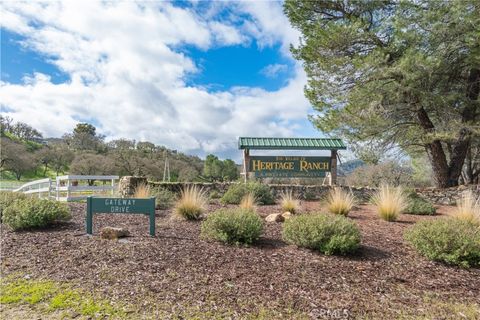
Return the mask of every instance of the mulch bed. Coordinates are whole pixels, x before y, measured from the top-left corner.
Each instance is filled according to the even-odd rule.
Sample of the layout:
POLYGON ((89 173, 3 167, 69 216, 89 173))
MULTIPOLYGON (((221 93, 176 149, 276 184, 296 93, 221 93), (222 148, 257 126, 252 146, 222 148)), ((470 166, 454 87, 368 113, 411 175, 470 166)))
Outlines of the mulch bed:
MULTIPOLYGON (((157 238, 148 236, 148 217, 141 215, 94 215, 94 237, 85 236, 85 204, 71 203, 73 218, 70 222, 40 231, 12 232, 2 224, 1 249, 2 275, 18 272, 34 277, 73 282, 87 290, 93 290, 114 300, 126 302, 144 310, 157 309, 177 314, 186 308, 197 307, 203 311, 233 310, 232 318, 236 318, 265 308, 287 318, 287 312, 301 312, 314 318, 321 317, 325 310, 345 310, 350 317, 394 318, 401 312, 420 316, 428 313, 429 303, 428 297, 444 302, 448 301, 480 304, 480 269, 467 270, 429 261, 415 253, 403 239, 403 232, 418 220, 442 218, 407 215, 402 215, 399 221, 392 223, 379 220, 370 206, 360 206, 349 215, 360 227, 362 234, 362 246, 356 255, 344 257, 327 256, 286 244, 281 239, 281 223, 266 224, 264 235, 258 244, 250 247, 233 247, 200 239, 200 222, 190 222, 173 219, 171 210, 161 210, 156 213, 157 238), (124 227, 130 231, 131 236, 121 241, 103 240, 98 235, 100 229, 105 226, 124 227)), ((258 212, 263 216, 281 211, 278 206, 261 206, 258 212)), ((307 211, 319 210, 319 202, 306 202, 303 207, 307 211)), ((450 208, 442 207, 439 212, 444 215, 450 208)), ((221 207, 215 203, 210 210, 221 207)))

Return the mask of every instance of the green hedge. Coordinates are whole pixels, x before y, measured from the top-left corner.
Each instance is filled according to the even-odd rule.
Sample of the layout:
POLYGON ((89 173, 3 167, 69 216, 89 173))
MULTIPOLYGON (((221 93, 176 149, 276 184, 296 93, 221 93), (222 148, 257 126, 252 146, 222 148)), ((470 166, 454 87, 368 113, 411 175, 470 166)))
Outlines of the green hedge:
POLYGON ((20 199, 26 199, 27 197, 25 194, 16 192, 6 191, 0 191, 0 221, 3 221, 3 211, 12 204, 15 200, 20 199))
POLYGON ((298 246, 316 250, 328 255, 335 254, 346 254, 354 251, 359 247, 361 238, 359 229, 355 223, 349 219, 343 216, 316 213, 318 214, 305 214, 293 217, 285 221, 283 228, 283 238, 287 243, 294 244, 298 246))
POLYGON ((15 230, 44 227, 56 221, 63 220, 68 220, 71 216, 69 207, 66 204, 51 200, 34 198, 28 198, 24 199, 16 199, 11 205, 7 207, 3 213, 3 222, 15 230))
POLYGON ((251 210, 241 209, 220 209, 209 215, 206 220, 202 223, 201 232, 203 237, 229 244, 244 244, 248 245, 254 243, 261 235, 263 228, 263 221, 258 214, 251 210))
POLYGON ((231 185, 221 199, 221 202, 225 204, 239 204, 244 196, 249 193, 253 194, 258 204, 264 205, 275 204, 274 198, 270 189, 268 185, 266 185, 256 182, 250 182, 245 184, 243 183, 231 185))
POLYGON ((423 215, 432 215, 436 214, 436 209, 431 202, 428 201, 421 197, 417 194, 414 192, 412 192, 408 194, 408 203, 409 201, 407 208, 404 213, 408 214, 423 215))
POLYGON ((422 255, 430 259, 464 267, 480 266, 480 228, 465 221, 453 218, 448 218, 432 221, 422 221, 417 223, 405 233, 406 240, 422 255))

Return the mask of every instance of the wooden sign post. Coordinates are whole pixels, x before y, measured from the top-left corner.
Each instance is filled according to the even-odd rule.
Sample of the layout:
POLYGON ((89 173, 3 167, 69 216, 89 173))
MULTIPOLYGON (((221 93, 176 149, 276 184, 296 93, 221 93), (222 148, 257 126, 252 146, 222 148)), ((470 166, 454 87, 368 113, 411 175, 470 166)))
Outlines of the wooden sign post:
POLYGON ((145 214, 149 215, 150 221, 150 235, 155 237, 155 197, 142 199, 124 198, 106 198, 88 197, 87 200, 86 229, 86 233, 92 235, 93 233, 93 213, 100 213, 145 214))

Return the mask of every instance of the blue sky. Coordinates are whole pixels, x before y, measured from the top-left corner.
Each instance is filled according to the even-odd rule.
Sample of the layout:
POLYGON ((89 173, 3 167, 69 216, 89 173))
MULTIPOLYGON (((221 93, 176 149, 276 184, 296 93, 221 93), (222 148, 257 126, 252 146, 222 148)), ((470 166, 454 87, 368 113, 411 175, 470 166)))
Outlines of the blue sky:
POLYGON ((0 101, 2 113, 18 121, 26 122, 42 131, 45 136, 58 136, 71 130, 78 121, 90 121, 109 139, 126 138, 151 141, 167 147, 202 156, 213 153, 238 160, 240 156, 236 146, 238 136, 320 136, 306 118, 313 111, 302 93, 306 78, 300 64, 293 59, 288 49, 290 45, 298 43, 299 33, 290 27, 287 18, 283 15, 281 2, 123 2, 107 3, 94 1, 85 3, 25 3, 21 2, 1 3, 1 68, 0 101))
POLYGON ((69 80, 69 76, 61 71, 52 63, 50 63, 48 57, 40 54, 23 46, 21 42, 25 40, 25 37, 3 28, 1 30, 1 72, 2 70, 1 80, 11 83, 18 84, 23 83, 23 78, 37 72, 47 74, 51 77, 52 83, 61 83, 69 80))

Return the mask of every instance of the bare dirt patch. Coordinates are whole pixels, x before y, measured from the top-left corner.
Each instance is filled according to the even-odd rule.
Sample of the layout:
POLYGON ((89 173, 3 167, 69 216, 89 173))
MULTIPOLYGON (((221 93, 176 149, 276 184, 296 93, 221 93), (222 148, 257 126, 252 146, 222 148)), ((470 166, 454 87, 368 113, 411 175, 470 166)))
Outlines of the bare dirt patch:
MULTIPOLYGON (((424 216, 402 215, 397 222, 386 222, 378 219, 371 206, 360 206, 349 215, 360 227, 362 234, 362 246, 354 256, 327 256, 286 244, 281 240, 281 223, 266 224, 264 234, 258 244, 250 247, 233 247, 200 239, 200 222, 190 222, 173 219, 171 210, 156 211, 157 237, 151 238, 148 234, 148 217, 141 215, 94 215, 94 236, 85 236, 85 204, 72 203, 73 218, 71 222, 40 231, 12 232, 2 225, 1 248, 2 274, 21 273, 34 277, 70 282, 116 301, 122 301, 137 306, 141 312, 179 315, 188 314, 189 310, 227 314, 233 318, 241 318, 249 314, 260 314, 267 309, 266 318, 291 318, 304 316, 314 318, 331 318, 347 315, 351 318, 369 317, 381 319, 404 317, 480 318, 480 269, 467 270, 429 261, 415 253, 403 238, 404 231, 419 220, 440 218, 452 210, 448 207, 441 207, 437 216, 424 216), (104 226, 123 227, 130 231, 131 236, 120 241, 104 240, 99 237, 99 230, 104 226)), ((281 211, 280 206, 261 206, 258 211, 263 216, 281 211)), ((304 211, 310 212, 322 210, 318 202, 304 202, 304 211)), ((220 204, 211 204, 210 211, 219 208, 220 204)))

